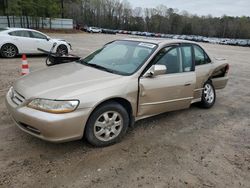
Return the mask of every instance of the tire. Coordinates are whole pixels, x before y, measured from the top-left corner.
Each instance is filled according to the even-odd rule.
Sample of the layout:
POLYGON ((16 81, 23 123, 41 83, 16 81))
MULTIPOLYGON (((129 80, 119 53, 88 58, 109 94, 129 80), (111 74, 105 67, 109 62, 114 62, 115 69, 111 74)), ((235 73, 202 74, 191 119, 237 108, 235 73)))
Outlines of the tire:
POLYGON ((120 141, 123 136, 125 135, 128 128, 129 122, 129 117, 128 113, 124 107, 118 103, 114 102, 110 102, 102 105, 95 110, 94 111, 91 115, 86 125, 85 132, 85 137, 88 142, 92 145, 98 147, 103 147, 111 145, 116 143, 120 141))
POLYGON ((201 102, 200 103, 201 107, 206 108, 211 108, 214 104, 216 100, 216 93, 214 87, 212 83, 212 81, 208 80, 210 81, 205 82, 204 87, 202 94, 201 102))
POLYGON ((61 56, 64 55, 68 55, 68 49, 66 45, 61 44, 61 45, 58 46, 56 52, 58 54, 61 56))
POLYGON ((12 44, 8 43, 9 44, 4 44, 1 48, 1 56, 7 58, 13 58, 18 54, 18 50, 16 46, 12 44))

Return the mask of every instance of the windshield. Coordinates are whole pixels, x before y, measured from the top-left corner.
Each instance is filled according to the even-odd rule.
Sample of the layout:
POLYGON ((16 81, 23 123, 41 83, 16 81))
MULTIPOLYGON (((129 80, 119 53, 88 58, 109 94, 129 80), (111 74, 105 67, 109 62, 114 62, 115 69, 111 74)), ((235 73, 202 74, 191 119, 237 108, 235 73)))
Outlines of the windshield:
POLYGON ((85 58, 80 60, 79 62, 102 70, 118 74, 125 75, 130 75, 137 71, 154 51, 156 49, 157 45, 150 43, 141 42, 133 41, 115 41, 106 45, 102 48, 96 51, 90 55, 85 58))

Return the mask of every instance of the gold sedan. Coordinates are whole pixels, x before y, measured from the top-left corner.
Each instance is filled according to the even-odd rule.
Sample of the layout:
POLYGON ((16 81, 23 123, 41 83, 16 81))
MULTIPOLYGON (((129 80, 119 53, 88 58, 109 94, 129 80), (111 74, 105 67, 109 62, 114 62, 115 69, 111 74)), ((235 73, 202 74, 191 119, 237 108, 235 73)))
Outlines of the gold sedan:
POLYGON ((215 102, 216 96, 215 89, 222 89, 227 85, 229 64, 223 59, 211 59, 201 46, 194 42, 174 40, 128 39, 112 41, 88 56, 76 62, 58 65, 34 72, 17 80, 6 95, 6 105, 18 127, 29 134, 51 142, 62 142, 79 139, 85 137, 90 144, 97 146, 106 146, 117 142, 125 135, 127 128, 137 120, 162 113, 170 111, 188 108, 192 103, 199 102, 202 107, 211 108, 215 102))

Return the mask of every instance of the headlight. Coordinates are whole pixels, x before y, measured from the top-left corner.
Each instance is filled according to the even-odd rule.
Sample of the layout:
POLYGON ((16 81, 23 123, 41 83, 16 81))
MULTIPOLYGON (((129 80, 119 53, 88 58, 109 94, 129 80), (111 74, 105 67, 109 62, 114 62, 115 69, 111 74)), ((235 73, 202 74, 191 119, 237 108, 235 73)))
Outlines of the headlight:
POLYGON ((46 112, 53 113, 66 113, 74 111, 78 106, 79 105, 79 101, 77 100, 59 100, 41 99, 37 98, 37 99, 32 100, 27 106, 31 108, 46 112))
POLYGON ((66 43, 70 46, 71 51, 72 49, 72 47, 70 43, 66 43))
POLYGON ((9 89, 7 94, 11 99, 13 96, 13 87, 9 87, 11 88, 9 89))

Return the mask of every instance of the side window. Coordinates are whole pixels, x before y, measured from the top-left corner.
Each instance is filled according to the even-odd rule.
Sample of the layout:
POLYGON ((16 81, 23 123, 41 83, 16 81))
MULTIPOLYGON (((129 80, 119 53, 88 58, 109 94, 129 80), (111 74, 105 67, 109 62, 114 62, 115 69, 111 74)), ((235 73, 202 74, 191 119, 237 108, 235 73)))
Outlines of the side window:
POLYGON ((175 47, 171 48, 167 47, 169 48, 164 48, 158 55, 158 57, 156 57, 156 64, 165 65, 167 69, 166 74, 173 73, 178 73, 182 72, 182 65, 180 59, 180 49, 179 47, 175 47))
POLYGON ((192 63, 193 65, 192 61, 193 57, 192 59, 192 46, 184 46, 182 47, 181 48, 182 56, 182 60, 183 72, 188 72, 192 71, 192 63))
POLYGON ((9 35, 13 36, 26 37, 30 37, 30 35, 28 31, 12 31, 14 32, 10 32, 9 35))
POLYGON ((7 33, 12 36, 16 36, 16 32, 14 31, 7 33))
POLYGON ((46 39, 48 38, 44 35, 37 32, 31 31, 31 34, 32 38, 42 39, 46 39))
POLYGON ((201 65, 206 64, 211 62, 211 61, 207 55, 204 51, 203 49, 196 45, 194 45, 194 49, 195 61, 195 65, 201 65))

